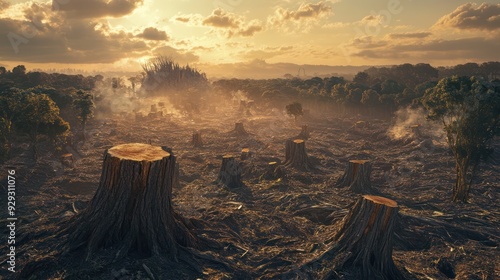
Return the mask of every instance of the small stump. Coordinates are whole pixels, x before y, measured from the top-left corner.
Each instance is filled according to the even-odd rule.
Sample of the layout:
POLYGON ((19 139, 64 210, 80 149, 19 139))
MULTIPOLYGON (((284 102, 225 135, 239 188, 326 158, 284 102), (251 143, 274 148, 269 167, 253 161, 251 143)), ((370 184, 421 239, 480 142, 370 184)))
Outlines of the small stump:
POLYGON ((97 249, 112 247, 119 249, 119 254, 124 255, 133 250, 144 255, 152 255, 167 254, 174 257, 179 246, 196 246, 197 240, 189 230, 182 217, 173 210, 171 198, 173 186, 176 182, 176 159, 174 155, 161 147, 144 144, 134 143, 119 145, 108 149, 104 154, 103 170, 98 188, 88 207, 77 215, 65 231, 68 235, 68 248, 70 252, 83 247, 87 250, 87 260, 97 249))
POLYGON ((66 153, 68 154, 63 154, 61 157, 61 162, 63 166, 72 167, 74 167, 74 162, 73 155, 70 153, 66 153))
POLYGON ((248 135, 248 133, 244 128, 243 123, 239 122, 237 123, 235 123, 235 127, 234 131, 237 135, 241 135, 243 136, 248 135))
POLYGON ((348 164, 347 169, 342 177, 337 181, 337 187, 344 187, 349 186, 350 190, 356 193, 367 193, 372 191, 371 186, 370 178, 371 170, 371 165, 369 160, 350 160, 348 164))
POLYGON ((156 104, 152 104, 151 107, 150 112, 152 113, 156 113, 157 111, 157 105, 156 104))
POLYGON ((241 151, 240 160, 244 160, 248 159, 251 155, 250 149, 248 148, 243 148, 241 151))
POLYGON ((199 132, 194 132, 192 136, 192 143, 194 147, 199 147, 203 146, 203 142, 202 140, 201 133, 199 132))
POLYGON ((307 125, 303 125, 301 130, 300 134, 296 137, 297 139, 308 140, 310 136, 310 131, 308 126, 307 125))
POLYGON ((305 147, 305 141, 300 139, 293 140, 287 140, 286 143, 285 159, 284 166, 290 166, 296 168, 305 170, 309 170, 310 166, 308 158, 305 147))
POLYGON ((242 170, 239 164, 236 160, 232 155, 224 155, 222 158, 222 162, 217 181, 217 183, 223 186, 230 188, 235 188, 242 187, 243 183, 241 177, 242 170))
POLYGON ((393 239, 393 233, 398 211, 398 206, 396 202, 390 199, 378 196, 363 195, 356 203, 348 215, 343 219, 341 229, 335 236, 336 244, 331 250, 340 262, 336 264, 336 269, 341 268, 354 267, 361 270, 364 279, 404 279, 392 260, 393 239))
POLYGON ((410 128, 411 131, 414 136, 414 137, 419 138, 423 137, 422 136, 421 129, 421 125, 419 124, 415 124, 417 125, 411 125, 410 128))
POLYGON ((281 166, 276 162, 269 162, 266 169, 265 173, 261 176, 261 179, 270 180, 276 180, 283 177, 284 176, 284 172, 281 166))

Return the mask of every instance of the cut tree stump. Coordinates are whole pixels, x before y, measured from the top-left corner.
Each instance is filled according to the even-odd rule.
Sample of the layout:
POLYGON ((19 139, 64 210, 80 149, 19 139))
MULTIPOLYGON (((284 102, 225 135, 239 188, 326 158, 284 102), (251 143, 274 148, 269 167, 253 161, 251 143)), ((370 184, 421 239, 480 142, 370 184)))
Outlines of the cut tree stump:
POLYGON ((276 180, 283 177, 284 176, 284 172, 281 166, 276 162, 269 162, 266 169, 265 173, 262 175, 260 179, 271 180, 276 180))
POLYGON ((410 128, 411 131, 414 136, 414 137, 419 138, 423 137, 422 136, 421 129, 420 130, 421 126, 420 124, 415 124, 417 125, 411 125, 410 128))
POLYGON ((217 183, 223 186, 230 188, 235 188, 242 187, 243 183, 241 177, 242 170, 239 164, 236 160, 233 155, 224 155, 222 158, 222 162, 217 181, 217 183))
POLYGON ((303 125, 301 130, 300 134, 296 137, 297 139, 308 140, 310 136, 310 131, 308 126, 307 125, 303 125))
POLYGON ((299 169, 305 170, 309 170, 310 166, 308 158, 305 147, 305 141, 301 139, 297 139, 293 140, 286 140, 285 159, 284 165, 293 167, 299 169))
POLYGON ((152 113, 156 113, 157 111, 157 105, 156 104, 152 104, 151 107, 150 112, 152 113))
POLYGON ((334 238, 337 244, 329 251, 335 255, 335 260, 340 260, 336 265, 336 269, 350 267, 360 269, 364 279, 403 279, 402 275, 395 265, 392 258, 393 240, 394 225, 398 216, 398 203, 390 199, 378 196, 368 195, 363 195, 356 203, 348 215, 343 219, 341 228, 334 238))
POLYGON ((202 142, 201 132, 194 132, 192 136, 192 145, 195 147, 199 147, 203 146, 203 140, 202 142))
POLYGON ((112 247, 118 249, 118 255, 124 255, 132 251, 145 255, 154 255, 165 254, 176 257, 178 246, 189 247, 196 247, 197 239, 189 230, 182 217, 173 210, 172 203, 172 188, 176 181, 176 157, 164 148, 145 144, 134 143, 118 145, 109 149, 104 153, 103 170, 98 188, 88 207, 73 218, 67 230, 69 252, 84 247, 87 253, 86 258, 99 249, 112 247))
POLYGON ((347 169, 341 178, 337 181, 337 187, 344 187, 349 186, 350 190, 356 193, 368 193, 372 191, 370 178, 371 170, 371 165, 369 160, 350 160, 348 164, 347 169))
POLYGON ((74 159, 72 154, 70 153, 66 153, 61 156, 61 162, 63 166, 72 167, 74 167, 74 159))
POLYGON ((239 122, 237 123, 235 123, 235 127, 234 132, 238 135, 243 135, 241 136, 248 135, 248 133, 244 128, 243 123, 239 122))
POLYGON ((240 160, 244 160, 248 159, 251 155, 250 149, 248 148, 243 148, 241 151, 240 160))

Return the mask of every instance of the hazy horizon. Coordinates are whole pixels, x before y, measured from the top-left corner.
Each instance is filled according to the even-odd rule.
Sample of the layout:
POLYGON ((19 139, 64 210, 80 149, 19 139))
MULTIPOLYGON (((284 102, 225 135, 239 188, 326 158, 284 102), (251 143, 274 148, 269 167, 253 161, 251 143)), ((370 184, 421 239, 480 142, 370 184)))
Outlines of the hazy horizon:
POLYGON ((18 0, 10 1, 0 0, 0 28, 5 39, 0 41, 0 64, 9 69, 21 63, 29 69, 78 69, 91 72, 98 70, 104 72, 140 72, 142 63, 156 55, 166 55, 181 64, 189 64, 206 73, 210 77, 266 77, 274 73, 278 76, 288 73, 296 76, 300 65, 310 65, 307 76, 333 74, 341 66, 351 67, 427 63, 435 67, 475 62, 498 61, 500 45, 500 5, 495 1, 474 2, 462 1, 431 1, 389 0, 376 3, 356 1, 311 1, 299 2, 283 0, 268 1, 218 0, 207 2, 192 1, 106 0, 77 1, 71 0, 18 0))

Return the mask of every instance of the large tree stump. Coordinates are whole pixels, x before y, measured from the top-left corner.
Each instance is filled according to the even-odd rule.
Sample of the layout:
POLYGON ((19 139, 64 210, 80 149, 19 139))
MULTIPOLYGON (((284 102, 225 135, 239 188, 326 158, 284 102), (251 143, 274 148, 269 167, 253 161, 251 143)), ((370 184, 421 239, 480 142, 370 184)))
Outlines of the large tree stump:
POLYGON ((235 127, 234 131, 237 135, 241 135, 243 136, 248 135, 248 133, 244 128, 243 123, 239 122, 237 123, 235 123, 235 127))
POLYGON ((338 262, 335 269, 351 267, 361 270, 363 279, 404 279, 395 265, 392 258, 393 235, 394 227, 397 218, 398 206, 396 202, 390 199, 378 196, 363 195, 356 203, 348 215, 343 219, 341 228, 334 237, 336 244, 330 251, 338 262))
POLYGON ((239 164, 236 160, 233 155, 224 155, 222 158, 222 162, 217 181, 217 183, 223 186, 230 188, 237 188, 243 186, 243 181, 242 183, 241 176, 242 170, 239 164))
POLYGON ((348 164, 347 169, 341 178, 337 181, 337 187, 344 187, 349 186, 350 190, 356 193, 367 193, 372 191, 371 186, 370 176, 371 172, 371 165, 369 160, 350 160, 348 164))
POLYGON ((87 251, 87 258, 98 249, 112 247, 119 249, 119 254, 124 255, 131 251, 135 251, 147 255, 169 254, 175 256, 178 245, 185 246, 195 246, 197 240, 188 229, 182 217, 172 209, 172 188, 177 179, 175 174, 176 160, 175 156, 161 147, 144 144, 134 143, 115 146, 106 151, 104 155, 103 170, 98 188, 88 207, 77 215, 67 229, 69 250, 71 251, 84 247, 87 251))
POLYGON ((305 170, 309 170, 310 166, 308 158, 305 147, 305 141, 300 139, 293 140, 286 140, 285 158, 284 165, 293 167, 299 169, 305 170))
POLYGON ((192 143, 194 147, 200 147, 203 145, 202 136, 201 138, 201 133, 199 132, 194 132, 192 136, 192 143))
POLYGON ((303 125, 301 130, 300 134, 296 137, 297 139, 308 140, 310 136, 310 131, 308 125, 303 125))

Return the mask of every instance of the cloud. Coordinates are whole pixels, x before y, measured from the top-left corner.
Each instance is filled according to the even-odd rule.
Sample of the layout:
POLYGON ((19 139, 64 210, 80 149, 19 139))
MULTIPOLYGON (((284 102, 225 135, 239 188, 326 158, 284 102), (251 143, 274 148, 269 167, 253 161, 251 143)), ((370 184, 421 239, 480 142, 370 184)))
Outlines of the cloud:
POLYGON ((91 18, 114 17, 121 17, 131 13, 138 7, 143 4, 143 0, 88 0, 82 1, 73 0, 69 1, 65 0, 53 0, 52 5, 54 10, 61 11, 67 14, 69 18, 91 18))
POLYGON ((392 39, 407 39, 422 38, 426 38, 432 35, 432 33, 430 32, 407 32, 405 33, 393 33, 389 34, 389 37, 392 39))
POLYGON ((190 21, 190 17, 177 16, 179 17, 175 17, 174 20, 179 21, 185 23, 189 22, 190 21))
POLYGON ((301 4, 299 8, 295 11, 291 11, 280 7, 276 10, 277 17, 283 21, 292 20, 298 21, 297 20, 312 18, 318 18, 331 13, 333 9, 328 5, 329 1, 321 1, 315 4, 309 3, 305 4, 305 3, 301 4))
POLYGON ((299 27, 303 32, 307 32, 310 29, 312 24, 324 18, 333 14, 331 4, 334 2, 330 1, 321 1, 315 4, 311 3, 303 3, 299 6, 297 10, 292 10, 286 9, 282 7, 277 7, 273 15, 268 17, 268 24, 275 27, 283 27, 286 31, 297 30, 299 27))
POLYGON ((1 11, 8 8, 10 5, 10 3, 5 0, 0 0, 0 11, 1 11))
POLYGON ((235 14, 225 12, 225 11, 219 8, 218 8, 213 11, 211 15, 204 19, 202 23, 203 25, 216 27, 227 28, 238 28, 240 24, 240 22, 238 18, 235 14))
MULTIPOLYGON (((263 30, 263 25, 259 22, 261 21, 253 20, 247 26, 241 27, 237 30, 236 34, 245 37, 249 37, 254 35, 254 34, 263 30)), ((229 35, 232 36, 232 35, 233 34, 229 35)))
POLYGON ((500 36, 494 37, 477 37, 450 39, 432 38, 425 39, 417 38, 412 41, 405 40, 377 41, 371 41, 366 45, 350 43, 351 54, 357 57, 361 57, 367 59, 401 59, 417 61, 428 61, 429 59, 447 61, 447 60, 462 61, 466 60, 485 61, 492 61, 498 59, 498 49, 500 49, 500 36))
POLYGON ((282 46, 280 47, 266 47, 262 49, 254 49, 240 52, 240 57, 244 58, 243 59, 248 61, 257 59, 258 60, 264 60, 268 59, 285 54, 289 53, 293 50, 293 46, 282 46))
POLYGON ((157 48, 153 50, 154 55, 160 55, 171 58, 172 60, 181 65, 189 64, 191 63, 198 62, 200 57, 196 55, 192 52, 178 49, 168 46, 163 46, 157 48))
POLYGON ((490 4, 484 3, 478 6, 476 3, 468 3, 460 6, 451 13, 440 18, 435 25, 437 27, 451 27, 461 29, 470 29, 494 31, 500 29, 500 4, 490 4))
POLYGON ((228 12, 220 8, 216 8, 209 16, 205 17, 198 14, 180 15, 173 17, 171 20, 195 26, 200 26, 211 27, 213 32, 219 33, 228 38, 235 36, 250 37, 264 30, 264 25, 258 20, 251 20, 247 23, 245 18, 236 14, 228 12))
POLYGON ((149 28, 145 28, 143 32, 135 36, 148 40, 161 40, 166 41, 169 39, 166 32, 162 30, 158 30, 157 28, 151 27, 147 27, 149 28))
POLYGON ((155 46, 155 42, 147 43, 143 40, 137 38, 132 33, 114 29, 104 21, 90 21, 86 19, 71 19, 64 13, 53 13, 49 4, 33 4, 24 10, 25 19, 0 18, 0 30, 6 30, 6 40, 0 40, 0 60, 7 61, 19 61, 35 63, 77 63, 81 64, 98 63, 113 63, 125 57, 134 58, 149 54, 151 49, 155 46), (35 21, 28 18, 34 15, 38 17, 35 21))

